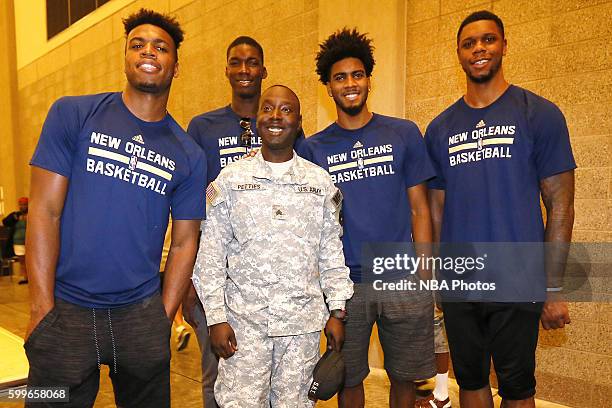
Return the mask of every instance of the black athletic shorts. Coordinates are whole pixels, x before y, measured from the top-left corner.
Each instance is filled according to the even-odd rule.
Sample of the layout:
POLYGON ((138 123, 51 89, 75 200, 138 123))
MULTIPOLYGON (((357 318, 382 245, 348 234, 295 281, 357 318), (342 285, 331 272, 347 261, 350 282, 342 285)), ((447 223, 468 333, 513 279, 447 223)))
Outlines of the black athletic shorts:
POLYGON ((500 396, 508 400, 522 400, 535 395, 535 353, 538 339, 539 321, 543 305, 539 303, 470 303, 448 302, 443 304, 444 317, 455 376, 460 387, 465 390, 478 390, 488 385, 491 359, 497 376, 500 396))

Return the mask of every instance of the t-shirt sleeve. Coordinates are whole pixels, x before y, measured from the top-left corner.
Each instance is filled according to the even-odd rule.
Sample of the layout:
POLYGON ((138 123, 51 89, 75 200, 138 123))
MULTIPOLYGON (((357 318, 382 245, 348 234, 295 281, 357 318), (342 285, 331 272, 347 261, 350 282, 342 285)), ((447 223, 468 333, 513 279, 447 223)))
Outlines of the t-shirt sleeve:
POLYGON ((296 144, 295 149, 296 153, 301 157, 308 161, 313 162, 312 159, 312 153, 310 147, 310 143, 304 139, 298 144, 296 144))
POLYGON ((556 174, 575 169, 576 165, 572 151, 568 130, 565 118, 561 111, 554 104, 547 102, 534 118, 534 127, 535 131, 534 142, 534 156, 536 169, 539 181, 556 174))
POLYGON ((30 162, 30 165, 42 168, 61 175, 70 178, 72 169, 73 159, 77 146, 77 141, 80 129, 77 107, 67 99, 63 98, 56 101, 51 107, 45 120, 37 146, 30 162))
POLYGON ((435 176, 435 174, 421 133, 416 125, 410 123, 410 127, 405 131, 406 149, 406 154, 403 165, 403 170, 406 189, 426 181, 435 176))
POLYGON ((426 146, 431 162, 433 168, 435 172, 435 177, 434 177, 428 181, 428 188, 432 189, 445 190, 446 184, 440 163, 440 158, 441 160, 438 144, 436 143, 435 128, 433 124, 430 124, 427 129, 424 138, 426 146))
POLYGON ((194 140, 204 152, 206 157, 206 166, 207 177, 206 181, 207 185, 214 181, 214 176, 219 170, 215 168, 217 163, 211 157, 213 153, 209 149, 213 149, 207 145, 205 135, 207 132, 208 128, 204 125, 205 121, 197 118, 193 118, 188 125, 187 132, 194 140))
POLYGON ((296 137, 294 144, 294 150, 297 152, 300 147, 300 145, 304 142, 305 138, 305 136, 304 132, 302 128, 300 128, 296 137))
POLYGON ((190 173, 177 187, 174 191, 171 200, 171 211, 173 220, 186 220, 205 219, 205 213, 206 207, 205 200, 206 178, 207 180, 206 159, 205 154, 201 149, 197 149, 198 151, 190 158, 193 160, 190 173))
POLYGON ((202 149, 204 149, 203 143, 202 141, 200 128, 196 119, 197 118, 193 118, 190 122, 187 129, 187 132, 202 149))

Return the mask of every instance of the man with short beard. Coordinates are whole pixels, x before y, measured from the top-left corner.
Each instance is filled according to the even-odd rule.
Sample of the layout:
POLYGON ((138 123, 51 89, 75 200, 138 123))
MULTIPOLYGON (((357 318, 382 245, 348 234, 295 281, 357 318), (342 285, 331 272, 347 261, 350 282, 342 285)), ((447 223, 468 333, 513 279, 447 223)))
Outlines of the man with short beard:
MULTIPOLYGON (((365 406, 363 381, 369 373, 368 350, 372 327, 376 321, 385 359, 384 365, 391 383, 390 407, 415 407, 415 380, 435 375, 433 327, 433 303, 431 293, 418 291, 395 293, 389 292, 375 293, 367 281, 369 277, 365 272, 367 265, 362 265, 362 246, 369 243, 404 242, 426 244, 431 242, 431 222, 427 199, 425 181, 434 176, 420 131, 411 121, 370 113, 367 104, 371 74, 374 66, 373 49, 370 39, 355 30, 344 29, 333 34, 321 44, 317 58, 317 74, 336 104, 337 121, 322 131, 305 140, 299 150, 302 156, 326 169, 344 196, 342 215, 344 232, 343 241, 345 258, 355 284, 355 295, 347 303, 346 339, 342 351, 346 368, 345 385, 338 398, 340 407, 357 408, 365 406)), ((397 277, 397 271, 388 271, 397 277)))
POLYGON ((150 10, 142 9, 124 20, 126 38, 125 57, 126 89, 122 92, 60 98, 50 109, 32 160, 30 215, 27 236, 28 267, 30 276, 31 317, 24 345, 30 366, 28 387, 66 387, 70 402, 61 406, 92 407, 98 391, 101 364, 109 365, 117 406, 170 407, 170 354, 169 343, 171 323, 188 285, 196 253, 199 225, 205 214, 204 196, 206 169, 204 153, 166 111, 172 79, 178 75, 178 50, 184 33, 175 19, 150 10), (173 220, 171 246, 166 267, 165 283, 161 295, 158 271, 165 232, 170 214, 173 220))
POLYGON ((547 247, 546 277, 540 269, 529 274, 527 285, 534 286, 537 281, 548 281, 546 302, 503 303, 497 299, 478 303, 447 294, 442 297, 447 332, 454 370, 460 389, 460 405, 466 408, 493 408, 493 402, 489 381, 490 365, 493 358, 503 408, 534 407, 535 381, 535 354, 540 319, 545 329, 561 328, 570 321, 567 305, 560 298, 563 270, 573 226, 574 163, 567 126, 563 114, 553 103, 529 91, 510 84, 504 78, 502 62, 507 50, 507 43, 501 18, 488 11, 478 11, 465 18, 457 32, 457 56, 466 76, 466 94, 434 119, 428 127, 425 138, 437 177, 430 182, 430 199, 436 240, 445 243, 502 242, 506 247, 517 248, 507 243, 554 243, 547 247), (540 196, 546 208, 547 222, 543 225, 540 196))

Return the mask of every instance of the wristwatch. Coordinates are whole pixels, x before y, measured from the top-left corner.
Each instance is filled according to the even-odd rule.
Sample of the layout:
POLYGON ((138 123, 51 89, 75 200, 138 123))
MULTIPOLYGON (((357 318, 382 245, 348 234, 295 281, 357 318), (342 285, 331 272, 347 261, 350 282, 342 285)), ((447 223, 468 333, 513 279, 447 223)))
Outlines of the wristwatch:
POLYGON ((340 309, 335 309, 330 311, 330 316, 340 320, 343 322, 346 322, 348 318, 348 314, 347 314, 346 310, 340 309))

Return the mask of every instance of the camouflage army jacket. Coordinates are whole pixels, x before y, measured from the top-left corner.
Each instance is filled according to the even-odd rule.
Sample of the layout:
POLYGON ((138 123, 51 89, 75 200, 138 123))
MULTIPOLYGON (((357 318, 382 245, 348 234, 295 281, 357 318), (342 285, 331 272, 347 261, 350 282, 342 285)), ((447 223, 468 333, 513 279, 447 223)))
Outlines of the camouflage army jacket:
POLYGON ((279 178, 273 176, 272 171, 259 152, 253 157, 243 159, 226 166, 207 190, 207 218, 202 224, 202 237, 193 276, 194 286, 204 306, 208 326, 227 321, 228 312, 243 318, 263 316, 267 319, 268 335, 275 336, 303 334, 321 330, 329 317, 329 310, 344 308, 345 301, 352 296, 353 288, 345 262, 340 238, 341 230, 337 217, 343 198, 326 171, 294 154, 290 169, 279 178))

